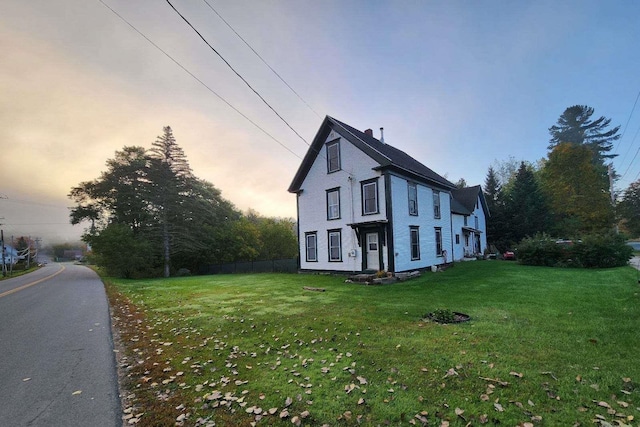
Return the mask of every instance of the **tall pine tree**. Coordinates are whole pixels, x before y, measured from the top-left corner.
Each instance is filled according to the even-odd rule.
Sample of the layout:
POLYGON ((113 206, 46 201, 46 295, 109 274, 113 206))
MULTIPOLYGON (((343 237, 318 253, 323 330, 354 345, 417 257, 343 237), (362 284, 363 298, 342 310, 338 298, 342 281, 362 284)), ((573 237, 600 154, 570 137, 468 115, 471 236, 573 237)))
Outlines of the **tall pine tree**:
POLYGON ((487 219, 487 239, 490 246, 494 246, 498 249, 507 249, 504 236, 504 206, 502 194, 502 188, 494 168, 491 165, 488 170, 483 189, 490 215, 490 218, 487 219))
POLYGON ((551 136, 548 149, 552 150, 561 143, 569 143, 577 145, 585 145, 592 151, 594 164, 603 166, 605 159, 609 159, 616 156, 612 154, 607 154, 613 149, 613 143, 622 136, 618 133, 620 126, 610 128, 611 119, 602 116, 594 120, 590 119, 594 112, 594 108, 584 105, 574 105, 566 109, 559 118, 556 124, 549 128, 549 132, 551 136))

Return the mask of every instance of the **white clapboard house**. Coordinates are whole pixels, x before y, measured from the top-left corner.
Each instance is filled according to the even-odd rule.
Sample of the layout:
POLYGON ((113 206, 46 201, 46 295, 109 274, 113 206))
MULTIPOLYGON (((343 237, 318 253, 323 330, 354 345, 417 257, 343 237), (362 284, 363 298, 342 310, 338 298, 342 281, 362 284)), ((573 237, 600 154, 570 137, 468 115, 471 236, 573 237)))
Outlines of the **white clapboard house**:
POLYGON ((322 123, 289 188, 290 192, 296 194, 297 202, 300 269, 304 271, 323 271, 346 272, 379 271, 402 272, 435 266, 483 252, 486 247, 486 219, 488 213, 481 190, 477 187, 459 190, 452 183, 404 152, 373 136, 371 129, 360 131, 327 115, 322 123), (477 203, 470 204, 472 190, 477 197, 477 203), (458 193, 461 200, 453 200, 458 193))

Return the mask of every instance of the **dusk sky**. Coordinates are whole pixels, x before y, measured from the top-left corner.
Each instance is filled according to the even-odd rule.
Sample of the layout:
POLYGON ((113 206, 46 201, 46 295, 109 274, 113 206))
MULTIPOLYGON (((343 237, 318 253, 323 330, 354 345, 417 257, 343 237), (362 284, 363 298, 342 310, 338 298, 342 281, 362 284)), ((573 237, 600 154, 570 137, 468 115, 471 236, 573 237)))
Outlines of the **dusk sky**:
MULTIPOLYGON (((640 2, 636 1, 320 1, 170 0, 194 27, 309 144, 326 114, 362 130, 384 128, 386 142, 402 150, 454 182, 463 177, 469 185, 483 184, 489 165, 511 158, 534 162, 548 155, 549 129, 567 107, 581 103, 595 108, 595 117, 606 116, 625 133, 615 146, 614 168, 622 176, 616 187, 622 190, 640 177, 640 104, 633 108, 640 92, 640 2), (220 15, 297 93, 288 88, 221 19, 220 15)), ((132 144, 149 148, 164 126, 170 125, 196 176, 211 182, 241 210, 252 208, 267 216, 296 217, 295 196, 286 192, 308 145, 286 126, 164 0, 1 0, 0 5, 0 148, 0 218, 5 235, 42 237, 45 245, 56 240, 77 240, 84 228, 68 224, 69 191, 74 185, 98 178, 116 151, 132 144), (259 126, 264 132, 224 102, 222 98, 259 126)))

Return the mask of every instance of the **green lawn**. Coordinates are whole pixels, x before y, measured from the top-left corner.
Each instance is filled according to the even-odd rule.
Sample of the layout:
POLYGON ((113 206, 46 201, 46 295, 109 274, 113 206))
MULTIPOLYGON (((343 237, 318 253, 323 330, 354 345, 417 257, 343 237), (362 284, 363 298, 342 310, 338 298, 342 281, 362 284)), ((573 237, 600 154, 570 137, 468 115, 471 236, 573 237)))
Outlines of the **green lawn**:
POLYGON ((137 315, 121 313, 116 316, 138 328, 122 335, 128 352, 125 366, 140 405, 130 413, 145 412, 139 422, 150 426, 184 419, 185 425, 249 425, 257 420, 257 425, 406 425, 468 425, 539 425, 554 426, 591 425, 595 419, 604 423, 637 425, 640 418, 640 288, 636 271, 630 267, 601 270, 557 269, 524 266, 507 262, 488 261, 457 264, 446 272, 428 273, 411 281, 385 286, 367 286, 345 282, 345 277, 320 275, 227 275, 136 281, 108 280, 113 305, 115 291, 127 297, 139 310, 137 315), (454 325, 442 325, 422 320, 423 315, 439 307, 470 314, 471 322, 454 325), (303 291, 303 286, 327 289, 323 292, 303 291), (164 404, 165 415, 155 414, 164 404))

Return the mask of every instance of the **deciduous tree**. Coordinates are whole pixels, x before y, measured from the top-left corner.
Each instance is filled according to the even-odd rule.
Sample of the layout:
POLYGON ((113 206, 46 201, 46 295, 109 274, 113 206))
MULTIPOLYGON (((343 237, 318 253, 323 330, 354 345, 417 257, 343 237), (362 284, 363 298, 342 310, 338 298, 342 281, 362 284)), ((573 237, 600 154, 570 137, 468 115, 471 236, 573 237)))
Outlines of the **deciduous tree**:
POLYGON ((640 179, 630 184, 628 188, 624 192, 622 199, 618 206, 618 210, 625 229, 632 237, 640 237, 640 179))
POLYGON ((544 191, 548 198, 554 217, 554 226, 552 230, 557 237, 574 237, 583 233, 595 233, 610 230, 613 225, 614 218, 607 185, 593 159, 594 154, 592 148, 586 145, 578 145, 571 143, 561 143, 554 147, 541 172, 544 191))

